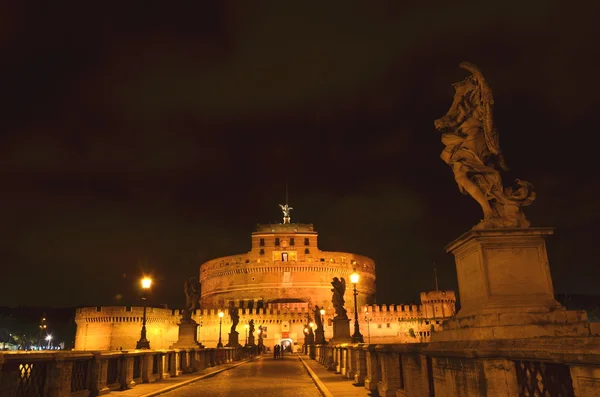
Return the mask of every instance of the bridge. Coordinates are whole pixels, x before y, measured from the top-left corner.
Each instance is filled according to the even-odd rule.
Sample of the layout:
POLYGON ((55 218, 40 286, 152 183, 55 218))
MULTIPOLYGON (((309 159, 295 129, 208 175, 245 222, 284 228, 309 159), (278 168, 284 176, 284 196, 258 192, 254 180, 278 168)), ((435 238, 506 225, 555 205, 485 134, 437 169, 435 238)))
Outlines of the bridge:
POLYGON ((254 348, 188 349, 114 351, 14 352, 0 353, 0 397, 15 396, 109 396, 124 397, 163 395, 172 397, 201 395, 220 396, 412 396, 416 397, 447 396, 575 396, 579 397, 598 396, 600 392, 600 338, 591 336, 441 342, 406 344, 360 344, 308 345, 305 353, 286 353, 282 359, 275 359, 272 354, 258 354, 254 348))

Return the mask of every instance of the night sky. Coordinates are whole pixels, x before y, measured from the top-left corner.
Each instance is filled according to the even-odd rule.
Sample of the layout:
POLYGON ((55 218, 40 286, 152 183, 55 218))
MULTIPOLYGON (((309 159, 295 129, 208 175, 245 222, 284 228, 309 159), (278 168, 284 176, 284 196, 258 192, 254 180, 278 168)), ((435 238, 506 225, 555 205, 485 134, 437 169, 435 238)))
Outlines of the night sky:
POLYGON ((505 157, 512 171, 504 175, 505 186, 518 177, 534 184, 538 199, 524 211, 534 226, 557 227, 547 244, 556 292, 600 294, 597 225, 600 220, 600 177, 597 145, 600 80, 598 5, 566 10, 556 0, 495 2, 439 2, 435 5, 399 5, 407 2, 284 2, 214 2, 213 6, 174 9, 170 2, 130 1, 90 8, 87 1, 34 6, 35 2, 0 2, 0 280, 0 305, 78 305, 139 304, 137 285, 142 272, 151 273, 156 280, 150 303, 179 307, 184 303, 183 280, 198 275, 199 264, 214 257, 247 252, 256 223, 281 222, 278 204, 284 202, 287 181, 293 222, 313 223, 320 234, 320 249, 355 252, 375 259, 377 267, 378 304, 417 302, 419 292, 434 288, 433 267, 438 269, 440 288, 457 289, 454 261, 443 247, 479 221, 482 212, 474 200, 460 194, 449 167, 438 158, 443 147, 432 123, 449 109, 454 92, 452 85, 469 74, 457 66, 463 60, 479 65, 496 96, 495 116, 505 157))

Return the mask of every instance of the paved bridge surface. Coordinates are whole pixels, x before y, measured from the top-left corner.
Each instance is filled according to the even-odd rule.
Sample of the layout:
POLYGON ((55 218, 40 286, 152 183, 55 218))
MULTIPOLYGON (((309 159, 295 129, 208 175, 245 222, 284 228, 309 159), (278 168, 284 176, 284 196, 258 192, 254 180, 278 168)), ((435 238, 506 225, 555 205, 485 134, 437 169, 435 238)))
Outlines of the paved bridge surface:
POLYGON ((345 379, 340 375, 327 370, 317 362, 296 354, 288 354, 282 359, 275 359, 271 356, 265 355, 248 362, 232 364, 226 364, 220 369, 212 369, 203 374, 193 375, 186 375, 151 384, 141 384, 131 389, 114 394, 119 397, 148 397, 152 396, 171 397, 194 397, 202 395, 214 397, 233 397, 237 396, 246 397, 322 397, 357 397, 368 396, 367 390, 363 387, 353 386, 351 380, 345 379))

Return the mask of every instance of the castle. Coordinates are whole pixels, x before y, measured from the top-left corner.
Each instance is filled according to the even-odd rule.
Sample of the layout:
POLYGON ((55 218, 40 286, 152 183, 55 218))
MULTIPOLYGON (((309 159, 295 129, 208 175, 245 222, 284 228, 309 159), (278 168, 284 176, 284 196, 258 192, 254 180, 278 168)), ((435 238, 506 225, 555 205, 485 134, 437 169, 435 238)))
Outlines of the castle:
MULTIPOLYGON (((231 325, 228 309, 234 307, 238 309, 239 323, 236 329, 239 333, 241 344, 245 341, 245 326, 252 319, 256 327, 262 326, 263 343, 268 347, 278 343, 303 344, 305 325, 313 321, 315 305, 326 310, 323 320, 326 339, 333 337, 332 320, 335 315, 331 302, 331 282, 334 277, 347 279, 347 286, 344 298, 349 317, 354 325, 353 294, 348 275, 356 271, 360 276, 357 288, 358 319, 365 342, 386 343, 427 342, 433 331, 440 329, 443 320, 454 315, 456 299, 453 291, 433 291, 421 293, 421 305, 375 305, 376 277, 375 264, 372 259, 354 253, 321 251, 318 247, 318 234, 310 224, 290 224, 289 211, 284 210, 284 222, 280 224, 259 225, 252 235, 252 247, 248 253, 214 259, 201 264, 199 279, 202 287, 200 307, 191 317, 198 323, 198 341, 209 347, 216 346, 220 335, 226 344, 231 325), (226 313, 222 319, 218 316, 219 311, 226 313)), ((142 307, 89 307, 77 309, 75 319, 77 326, 75 350, 93 350, 134 349, 140 335, 143 313, 142 307)), ((147 308, 147 336, 153 349, 170 348, 177 340, 181 311, 158 308, 147 308)))

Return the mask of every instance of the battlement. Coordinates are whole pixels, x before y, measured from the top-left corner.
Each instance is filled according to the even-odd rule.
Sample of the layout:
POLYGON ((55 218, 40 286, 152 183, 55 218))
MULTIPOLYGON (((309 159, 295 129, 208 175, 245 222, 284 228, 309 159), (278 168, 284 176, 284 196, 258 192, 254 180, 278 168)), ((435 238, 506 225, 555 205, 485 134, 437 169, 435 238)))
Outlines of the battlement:
POLYGON ((422 303, 446 302, 456 302, 456 297, 454 291, 430 291, 426 292, 421 292, 420 297, 422 303))
POLYGON ((258 224, 256 230, 253 234, 258 234, 269 233, 267 234, 276 233, 316 233, 312 224, 293 224, 258 224))

